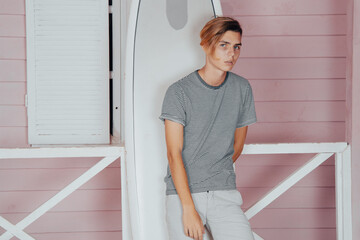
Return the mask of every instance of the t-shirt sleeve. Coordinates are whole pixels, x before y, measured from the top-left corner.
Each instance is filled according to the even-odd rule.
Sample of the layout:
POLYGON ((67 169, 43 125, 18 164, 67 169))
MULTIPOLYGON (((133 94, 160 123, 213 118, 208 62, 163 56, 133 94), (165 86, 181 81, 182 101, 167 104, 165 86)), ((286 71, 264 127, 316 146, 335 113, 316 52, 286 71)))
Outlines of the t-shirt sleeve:
POLYGON ((166 92, 163 102, 162 107, 161 114, 158 118, 164 122, 165 122, 165 118, 166 119, 182 124, 184 127, 186 124, 186 118, 185 103, 184 94, 181 88, 181 87, 176 84, 171 84, 173 85, 170 85, 166 92))
POLYGON ((239 115, 238 116, 238 120, 236 128, 247 126, 256 122, 257 120, 255 109, 255 105, 253 95, 252 89, 250 85, 251 84, 248 84, 243 101, 242 105, 240 105, 239 115))

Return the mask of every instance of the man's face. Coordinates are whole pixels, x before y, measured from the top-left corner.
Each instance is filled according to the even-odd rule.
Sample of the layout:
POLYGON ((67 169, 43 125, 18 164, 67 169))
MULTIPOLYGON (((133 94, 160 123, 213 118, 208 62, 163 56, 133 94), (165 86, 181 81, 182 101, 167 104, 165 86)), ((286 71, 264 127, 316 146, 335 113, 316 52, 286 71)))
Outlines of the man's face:
POLYGON ((209 49, 206 50, 207 56, 207 63, 220 70, 225 71, 230 71, 233 67, 238 59, 240 54, 241 42, 241 36, 239 32, 227 31, 221 38, 217 44, 215 45, 213 53, 211 54, 209 49))

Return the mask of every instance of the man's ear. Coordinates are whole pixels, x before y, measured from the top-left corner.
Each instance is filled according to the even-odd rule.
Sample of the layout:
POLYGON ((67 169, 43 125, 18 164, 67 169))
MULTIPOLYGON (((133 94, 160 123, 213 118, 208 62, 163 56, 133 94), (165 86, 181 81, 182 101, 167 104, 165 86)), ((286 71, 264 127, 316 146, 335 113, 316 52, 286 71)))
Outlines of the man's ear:
POLYGON ((209 47, 207 47, 204 45, 201 46, 206 55, 209 53, 209 47))

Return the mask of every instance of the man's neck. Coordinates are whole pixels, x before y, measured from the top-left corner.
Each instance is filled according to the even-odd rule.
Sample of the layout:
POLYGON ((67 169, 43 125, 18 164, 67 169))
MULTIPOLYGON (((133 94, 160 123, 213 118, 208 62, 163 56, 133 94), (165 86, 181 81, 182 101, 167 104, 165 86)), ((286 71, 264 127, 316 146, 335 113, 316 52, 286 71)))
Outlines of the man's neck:
POLYGON ((208 67, 205 65, 204 67, 199 70, 199 74, 204 81, 208 84, 212 86, 218 86, 222 84, 225 79, 227 73, 218 69, 212 69, 208 67))

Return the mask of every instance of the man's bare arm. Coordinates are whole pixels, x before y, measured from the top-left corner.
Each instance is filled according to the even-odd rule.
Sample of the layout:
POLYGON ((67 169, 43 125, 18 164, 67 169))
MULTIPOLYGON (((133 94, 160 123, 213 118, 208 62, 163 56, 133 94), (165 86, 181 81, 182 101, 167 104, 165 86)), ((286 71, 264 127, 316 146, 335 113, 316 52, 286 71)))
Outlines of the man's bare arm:
POLYGON ((189 187, 186 171, 184 166, 182 157, 183 139, 183 125, 169 120, 165 120, 165 133, 167 149, 167 155, 169 163, 169 166, 174 184, 182 205, 183 211, 183 215, 184 231, 186 235, 194 239, 198 240, 202 240, 203 235, 205 230, 202 221, 195 208, 194 204, 189 187))

